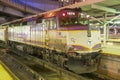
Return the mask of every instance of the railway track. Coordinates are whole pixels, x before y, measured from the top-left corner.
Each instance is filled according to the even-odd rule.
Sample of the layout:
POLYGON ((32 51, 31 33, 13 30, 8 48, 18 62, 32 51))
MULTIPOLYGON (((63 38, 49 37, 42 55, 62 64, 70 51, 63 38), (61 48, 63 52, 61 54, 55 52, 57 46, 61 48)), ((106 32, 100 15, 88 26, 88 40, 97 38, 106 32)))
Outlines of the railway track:
MULTIPOLYGON (((105 76, 103 79, 103 75, 101 79, 100 77, 102 76, 99 76, 93 73, 79 75, 67 70, 60 68, 59 67, 48 62, 42 60, 30 55, 26 55, 23 53, 19 51, 14 51, 10 52, 7 52, 9 53, 4 55, 4 56, 7 55, 7 57, 4 57, 3 57, 3 61, 5 61, 4 58, 7 58, 9 56, 13 59, 11 60, 14 61, 14 59, 16 64, 17 62, 21 65, 25 65, 21 67, 25 67, 26 70, 28 70, 28 72, 33 73, 33 77, 32 78, 34 79, 28 79, 31 80, 110 80, 105 78, 105 76)), ((28 80, 24 78, 23 78, 22 80, 28 80)), ((24 73, 19 73, 22 74, 24 73)), ((20 77, 22 77, 21 75, 20 77)))
MULTIPOLYGON (((74 80, 91 80, 91 79, 83 77, 79 75, 69 71, 63 69, 58 67, 58 66, 52 64, 48 62, 42 60, 30 55, 28 55, 24 57, 23 54, 25 53, 21 54, 21 52, 17 51, 15 51, 13 52, 19 54, 17 55, 16 55, 10 52, 9 54, 10 54, 16 58, 20 60, 18 61, 21 61, 26 65, 28 66, 33 70, 39 74, 43 74, 41 75, 46 78, 48 79, 45 80, 49 80, 50 78, 49 77, 47 78, 46 74, 48 75, 51 74, 57 74, 55 75, 59 77, 57 77, 58 79, 59 80, 71 80, 69 79, 74 80), (18 55, 21 55, 22 57, 21 59, 18 55), (41 71, 42 69, 43 71, 44 72, 40 73, 41 71), (49 74, 45 73, 46 72, 50 72, 52 73, 47 73, 49 74), (30 64, 29 65, 28 62, 30 61, 30 64), (31 64, 31 63, 35 63, 33 64, 31 64)), ((51 80, 53 80, 52 78, 51 80)))

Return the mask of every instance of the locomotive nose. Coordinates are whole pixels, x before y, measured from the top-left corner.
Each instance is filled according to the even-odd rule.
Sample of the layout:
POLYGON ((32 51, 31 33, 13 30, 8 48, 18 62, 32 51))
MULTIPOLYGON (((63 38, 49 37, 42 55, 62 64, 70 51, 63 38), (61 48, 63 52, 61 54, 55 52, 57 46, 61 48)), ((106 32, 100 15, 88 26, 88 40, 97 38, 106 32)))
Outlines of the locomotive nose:
POLYGON ((90 39, 88 39, 88 45, 91 49, 92 45, 92 40, 90 39))

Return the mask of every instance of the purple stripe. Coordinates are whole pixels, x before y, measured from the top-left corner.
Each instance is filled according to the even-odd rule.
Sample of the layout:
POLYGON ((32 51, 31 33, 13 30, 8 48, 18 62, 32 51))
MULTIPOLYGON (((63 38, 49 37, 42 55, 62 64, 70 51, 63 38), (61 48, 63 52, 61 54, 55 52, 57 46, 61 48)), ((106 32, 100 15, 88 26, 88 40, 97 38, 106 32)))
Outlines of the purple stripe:
POLYGON ((97 49, 101 48, 101 44, 99 44, 101 43, 97 44, 91 49, 97 49))
POLYGON ((76 50, 80 50, 84 51, 85 50, 90 50, 88 48, 81 46, 77 45, 73 45, 73 46, 76 50))

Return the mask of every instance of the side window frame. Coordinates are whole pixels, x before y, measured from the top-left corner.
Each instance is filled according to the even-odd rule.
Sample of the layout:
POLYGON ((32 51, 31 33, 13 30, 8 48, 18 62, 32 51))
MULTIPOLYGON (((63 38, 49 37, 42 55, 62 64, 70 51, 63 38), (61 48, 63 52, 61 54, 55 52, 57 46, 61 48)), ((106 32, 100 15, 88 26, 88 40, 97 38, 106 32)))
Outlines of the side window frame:
POLYGON ((57 21, 55 20, 58 20, 54 17, 52 18, 45 19, 45 21, 46 27, 50 30, 56 30, 57 28, 57 21))

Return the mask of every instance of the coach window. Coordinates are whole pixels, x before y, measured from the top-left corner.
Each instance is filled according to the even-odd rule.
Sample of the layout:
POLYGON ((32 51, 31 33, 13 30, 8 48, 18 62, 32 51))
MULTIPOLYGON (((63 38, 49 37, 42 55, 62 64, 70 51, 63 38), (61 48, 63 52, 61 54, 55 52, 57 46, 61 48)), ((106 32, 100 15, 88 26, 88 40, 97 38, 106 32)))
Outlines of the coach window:
POLYGON ((53 29, 57 29, 57 24, 56 19, 53 19, 53 29))
POLYGON ((54 19, 50 19, 50 29, 52 30, 56 29, 56 23, 54 19))
POLYGON ((53 29, 57 29, 57 24, 55 19, 53 19, 54 24, 53 25, 53 29))
POLYGON ((120 29, 118 27, 118 32, 116 33, 120 33, 120 29))
POLYGON ((37 23, 42 23, 42 19, 40 18, 38 18, 36 22, 37 23))
POLYGON ((15 21, 14 26, 20 26, 20 22, 16 22, 15 21))
POLYGON ((47 20, 45 21, 46 25, 47 30, 48 29, 50 25, 50 24, 49 20, 47 20))
POLYGON ((89 24, 89 20, 85 18, 79 18, 79 23, 82 25, 88 25, 89 24))
POLYGON ((109 32, 111 34, 115 33, 114 32, 114 29, 110 29, 109 32))
POLYGON ((31 24, 28 20, 27 25, 31 25, 31 24))
POLYGON ((53 28, 53 20, 51 20, 53 19, 49 20, 50 24, 49 29, 52 30, 53 28))
POLYGON ((56 29, 56 24, 55 19, 51 18, 52 19, 46 19, 45 22, 46 26, 49 30, 53 30, 56 29))
POLYGON ((26 21, 22 22, 23 27, 25 25, 27 25, 27 21, 26 21))

